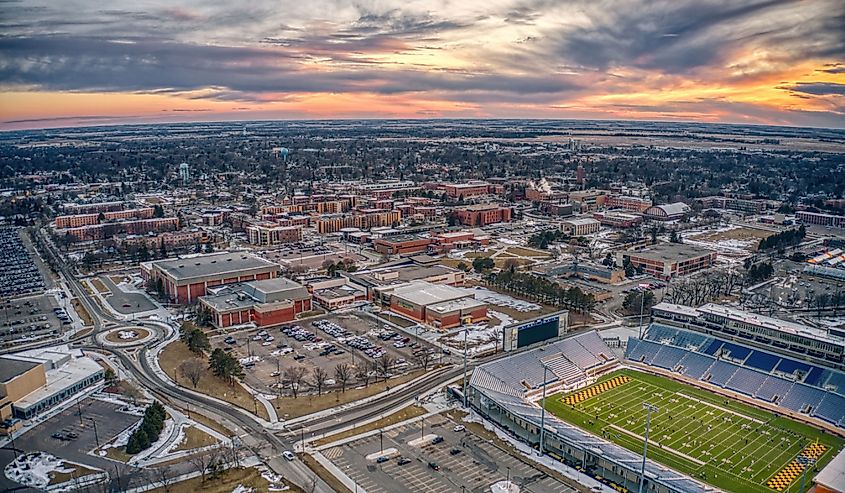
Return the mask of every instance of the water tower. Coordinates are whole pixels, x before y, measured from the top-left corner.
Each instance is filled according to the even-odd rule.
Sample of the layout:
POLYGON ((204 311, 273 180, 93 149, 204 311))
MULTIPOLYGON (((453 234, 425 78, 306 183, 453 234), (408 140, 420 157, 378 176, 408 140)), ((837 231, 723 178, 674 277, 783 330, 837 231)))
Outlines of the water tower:
POLYGON ((181 180, 183 185, 187 184, 190 180, 190 175, 189 164, 183 161, 179 166, 179 176, 181 180))

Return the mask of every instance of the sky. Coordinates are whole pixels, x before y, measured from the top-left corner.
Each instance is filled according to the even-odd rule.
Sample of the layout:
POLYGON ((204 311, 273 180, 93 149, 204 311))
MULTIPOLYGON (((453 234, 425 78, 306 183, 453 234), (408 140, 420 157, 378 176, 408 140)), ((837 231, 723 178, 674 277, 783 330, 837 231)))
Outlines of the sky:
POLYGON ((845 128, 845 0, 748 1, 734 0, 358 0, 205 1, 111 0, 0 0, 0 130, 125 123, 274 119, 437 118, 524 118, 629 119, 742 123, 845 128))

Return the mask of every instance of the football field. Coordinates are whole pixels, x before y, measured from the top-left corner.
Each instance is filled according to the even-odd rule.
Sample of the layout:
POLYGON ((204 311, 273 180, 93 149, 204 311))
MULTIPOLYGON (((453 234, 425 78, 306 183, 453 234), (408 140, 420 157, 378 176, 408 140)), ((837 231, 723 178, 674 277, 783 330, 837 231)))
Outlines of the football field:
POLYGON ((798 492, 802 469, 797 457, 802 456, 818 461, 807 472, 807 481, 842 449, 843 440, 806 425, 710 392, 664 378, 630 370, 620 370, 604 377, 591 386, 566 394, 547 396, 546 409, 561 419, 641 454, 646 426, 645 402, 657 407, 651 418, 648 455, 650 459, 728 491, 739 493, 750 492, 798 492))

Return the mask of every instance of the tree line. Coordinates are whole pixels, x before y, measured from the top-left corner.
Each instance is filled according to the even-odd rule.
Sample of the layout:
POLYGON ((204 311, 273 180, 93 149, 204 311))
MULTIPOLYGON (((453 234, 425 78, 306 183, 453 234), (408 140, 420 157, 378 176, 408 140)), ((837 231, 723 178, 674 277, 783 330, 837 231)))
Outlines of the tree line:
POLYGON ((140 425, 130 436, 126 446, 126 453, 134 455, 148 448, 159 439, 160 434, 164 426, 164 422, 166 418, 166 412, 164 406, 160 403, 155 401, 145 409, 144 416, 140 425))
POLYGON ((491 273, 486 278, 487 282, 500 288, 536 301, 557 306, 560 306, 582 312, 593 310, 596 302, 593 294, 586 293, 576 286, 566 287, 542 277, 531 274, 507 270, 496 273, 491 273))
POLYGON ((806 235, 806 228, 802 225, 797 229, 789 229, 762 239, 760 241, 758 245, 758 250, 761 251, 775 249, 781 249, 800 244, 806 235))

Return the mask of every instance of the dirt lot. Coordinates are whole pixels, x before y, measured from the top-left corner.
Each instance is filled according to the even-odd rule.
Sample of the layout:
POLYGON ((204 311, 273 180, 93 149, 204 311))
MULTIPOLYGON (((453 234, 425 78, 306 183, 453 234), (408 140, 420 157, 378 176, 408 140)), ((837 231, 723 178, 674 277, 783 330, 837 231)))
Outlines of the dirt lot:
MULTIPOLYGON (((169 485, 166 489, 161 487, 149 491, 152 493, 192 493, 198 491, 206 493, 228 493, 241 486, 255 493, 269 492, 270 483, 254 468, 229 469, 214 478, 207 477, 205 482, 199 477, 169 485)), ((303 491, 298 488, 292 488, 286 491, 297 493, 303 491)))
POLYGON ((100 294, 106 294, 110 293, 110 291, 100 279, 95 278, 90 280, 91 283, 100 294))

